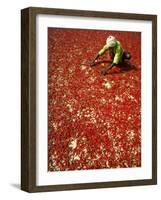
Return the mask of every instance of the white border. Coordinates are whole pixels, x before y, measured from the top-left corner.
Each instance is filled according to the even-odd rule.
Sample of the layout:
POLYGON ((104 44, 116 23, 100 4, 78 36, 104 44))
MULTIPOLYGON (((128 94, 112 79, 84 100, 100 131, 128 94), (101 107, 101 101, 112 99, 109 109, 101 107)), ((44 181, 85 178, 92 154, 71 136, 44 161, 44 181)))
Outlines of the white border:
POLYGON ((42 15, 38 15, 36 21, 36 30, 37 34, 36 41, 36 48, 37 56, 36 54, 37 82, 37 104, 37 115, 36 128, 37 132, 36 149, 36 185, 43 185, 66 184, 79 183, 102 182, 114 181, 131 180, 152 179, 152 124, 151 120, 152 112, 152 75, 152 23, 149 21, 134 20, 108 19, 84 17, 56 16, 42 15), (47 71, 48 67, 47 63, 47 31, 48 27, 80 28, 89 29, 129 31, 137 31, 141 32, 141 39, 142 43, 141 47, 142 67, 142 79, 141 92, 142 102, 141 106, 142 118, 141 117, 142 125, 142 167, 138 168, 116 169, 83 170, 77 171, 51 172, 47 172, 47 118, 48 120, 47 113, 47 71))

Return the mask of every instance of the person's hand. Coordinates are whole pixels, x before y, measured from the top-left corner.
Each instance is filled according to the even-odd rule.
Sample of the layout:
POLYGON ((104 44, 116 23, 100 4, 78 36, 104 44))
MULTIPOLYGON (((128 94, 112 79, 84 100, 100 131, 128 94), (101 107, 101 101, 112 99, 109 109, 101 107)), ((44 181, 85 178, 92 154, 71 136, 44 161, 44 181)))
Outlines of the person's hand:
POLYGON ((106 69, 101 71, 101 74, 105 75, 109 73, 107 72, 111 69, 113 69, 111 68, 117 64, 113 63, 106 69))
POLYGON ((91 66, 94 66, 96 63, 95 62, 99 56, 99 54, 97 53, 94 58, 91 62, 91 66))
POLYGON ((95 64, 95 60, 93 61, 91 61, 90 66, 94 66, 95 64))

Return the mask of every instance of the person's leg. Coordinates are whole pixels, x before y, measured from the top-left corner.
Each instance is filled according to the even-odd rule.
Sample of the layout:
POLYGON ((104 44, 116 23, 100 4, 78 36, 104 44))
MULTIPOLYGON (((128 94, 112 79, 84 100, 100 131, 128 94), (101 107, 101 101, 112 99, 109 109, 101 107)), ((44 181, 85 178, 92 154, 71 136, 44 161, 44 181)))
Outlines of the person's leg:
POLYGON ((123 52, 122 61, 119 66, 124 70, 129 70, 133 68, 136 68, 135 65, 131 64, 129 60, 131 59, 131 53, 127 51, 125 51, 123 52))
POLYGON ((131 59, 131 55, 130 52, 126 51, 124 51, 122 57, 122 62, 124 62, 126 60, 130 60, 131 59))

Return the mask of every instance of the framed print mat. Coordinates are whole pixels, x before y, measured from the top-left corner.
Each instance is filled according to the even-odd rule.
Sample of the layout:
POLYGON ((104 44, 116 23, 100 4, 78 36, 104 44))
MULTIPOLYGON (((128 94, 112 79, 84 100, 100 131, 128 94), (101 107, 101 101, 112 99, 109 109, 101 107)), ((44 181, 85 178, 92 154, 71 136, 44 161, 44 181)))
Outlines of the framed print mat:
POLYGON ((22 9, 21 16, 21 67, 22 71, 21 80, 21 125, 21 189, 30 192, 35 192, 113 187, 157 184, 157 56, 157 16, 153 15, 72 10, 45 8, 31 8, 22 9))

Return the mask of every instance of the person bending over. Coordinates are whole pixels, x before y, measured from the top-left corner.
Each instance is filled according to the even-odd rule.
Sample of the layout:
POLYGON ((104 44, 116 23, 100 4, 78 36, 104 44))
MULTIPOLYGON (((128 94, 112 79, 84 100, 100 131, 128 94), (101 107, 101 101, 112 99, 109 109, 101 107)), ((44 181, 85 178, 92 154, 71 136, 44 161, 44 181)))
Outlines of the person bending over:
POLYGON ((110 69, 112 69, 113 66, 125 67, 130 67, 130 63, 126 61, 131 59, 131 54, 122 48, 122 46, 120 42, 113 36, 109 36, 106 41, 106 43, 103 47, 96 55, 94 59, 91 64, 91 66, 93 66, 97 63, 94 62, 107 51, 109 51, 109 53, 111 60, 111 65, 106 69, 101 71, 102 74, 105 75, 107 74, 110 69))

